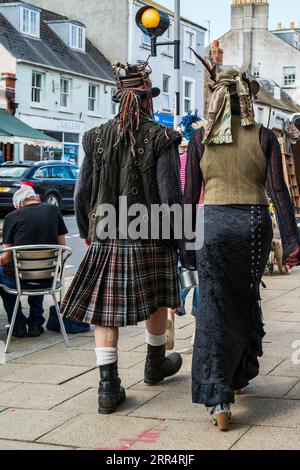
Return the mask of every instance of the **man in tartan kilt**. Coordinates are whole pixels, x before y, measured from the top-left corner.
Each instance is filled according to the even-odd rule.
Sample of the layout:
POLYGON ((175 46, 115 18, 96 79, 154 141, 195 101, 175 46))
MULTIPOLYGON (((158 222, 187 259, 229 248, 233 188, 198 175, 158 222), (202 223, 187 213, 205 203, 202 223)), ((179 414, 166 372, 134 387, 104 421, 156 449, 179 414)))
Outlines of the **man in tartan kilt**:
POLYGON ((75 196, 76 215, 81 238, 85 239, 89 249, 79 268, 62 305, 63 317, 95 325, 96 359, 100 369, 99 400, 99 413, 111 413, 127 399, 118 374, 118 340, 120 327, 135 325, 142 321, 146 322, 147 355, 145 364, 144 381, 150 385, 157 385, 167 377, 175 375, 182 366, 182 358, 177 352, 165 357, 167 313, 168 308, 175 309, 180 306, 179 289, 177 274, 177 246, 174 235, 174 225, 166 240, 159 228, 157 236, 153 237, 150 229, 159 226, 163 218, 161 213, 155 218, 152 214, 153 206, 164 204, 168 207, 181 202, 179 145, 182 139, 178 133, 155 122, 153 116, 153 97, 159 96, 160 90, 152 87, 150 77, 151 71, 148 62, 141 61, 134 65, 123 65, 119 63, 113 66, 117 84, 117 91, 114 100, 120 104, 118 115, 107 123, 86 133, 83 140, 85 155, 75 196), (146 210, 141 218, 140 237, 127 235, 132 219, 130 210, 139 206, 146 210), (110 206, 116 210, 116 220, 107 222, 104 213, 110 206), (120 201, 126 201, 127 212, 120 201))

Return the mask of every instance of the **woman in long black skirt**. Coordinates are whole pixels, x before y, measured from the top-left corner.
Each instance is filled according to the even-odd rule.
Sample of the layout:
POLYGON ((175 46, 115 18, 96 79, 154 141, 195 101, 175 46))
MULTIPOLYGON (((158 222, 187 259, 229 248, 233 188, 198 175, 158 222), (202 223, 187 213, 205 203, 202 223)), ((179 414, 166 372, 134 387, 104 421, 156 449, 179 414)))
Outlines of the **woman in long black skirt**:
POLYGON ((197 205, 202 185, 204 183, 204 244, 196 253, 183 250, 182 261, 187 268, 198 270, 200 299, 192 368, 192 392, 193 402, 212 407, 212 420, 222 430, 226 430, 230 421, 230 404, 234 402, 235 391, 244 388, 259 372, 258 357, 262 356, 262 340, 264 336, 259 288, 268 257, 272 239, 272 226, 268 210, 267 181, 270 196, 276 208, 283 243, 284 261, 293 266, 299 263, 300 243, 292 204, 284 181, 280 148, 273 132, 255 123, 251 91, 257 94, 259 87, 257 82, 250 82, 244 74, 232 69, 217 73, 208 66, 212 80, 212 94, 206 130, 197 130, 189 144, 184 203, 193 205, 193 224, 195 225, 197 205))

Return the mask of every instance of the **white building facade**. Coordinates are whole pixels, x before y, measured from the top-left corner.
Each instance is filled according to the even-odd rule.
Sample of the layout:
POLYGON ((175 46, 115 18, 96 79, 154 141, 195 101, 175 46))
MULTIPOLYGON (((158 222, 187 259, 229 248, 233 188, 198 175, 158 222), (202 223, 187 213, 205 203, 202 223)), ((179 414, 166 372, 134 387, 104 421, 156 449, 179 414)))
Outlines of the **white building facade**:
MULTIPOLYGON (((139 59, 146 59, 150 54, 150 40, 136 27, 135 18, 138 9, 146 5, 152 6, 162 9, 170 15, 171 27, 162 38, 158 38, 158 42, 174 40, 174 16, 173 12, 150 0, 80 0, 80 9, 77 8, 78 0, 50 0, 33 0, 34 4, 67 16, 71 16, 80 21, 83 17, 88 29, 91 40, 100 51, 112 62, 116 60, 131 63, 139 59)), ((195 58, 189 49, 190 45, 200 54, 204 54, 204 46, 206 29, 190 20, 182 17, 181 22, 181 114, 188 111, 198 110, 201 116, 203 112, 204 73, 200 63, 195 58)), ((153 85, 161 89, 161 96, 155 100, 154 105, 157 119, 166 124, 172 125, 173 121, 175 85, 174 60, 174 50, 173 46, 158 47, 158 57, 149 59, 153 70, 152 79, 153 85)))
MULTIPOLYGON (((32 127, 54 138, 63 144, 62 149, 33 147, 16 144, 14 154, 15 160, 38 160, 46 158, 54 158, 81 164, 84 155, 81 144, 83 135, 86 131, 111 119, 116 110, 111 100, 114 89, 114 78, 109 63, 86 38, 86 28, 83 24, 58 15, 52 16, 33 5, 21 2, 2 2, 0 4, 0 74, 15 74, 16 78, 15 87, 16 117, 32 127), (7 41, 7 37, 12 37, 12 33, 16 34, 13 40, 7 41)), ((0 106, 5 107, 4 102, 0 106)))
POLYGON ((299 40, 299 31, 292 25, 294 30, 284 31, 280 26, 279 30, 273 32, 269 31, 269 4, 268 0, 232 0, 231 11, 231 30, 219 39, 220 46, 223 50, 223 63, 226 65, 235 65, 241 67, 257 77, 273 80, 280 87, 296 102, 300 105, 300 50, 299 43, 296 39, 297 36, 299 40))

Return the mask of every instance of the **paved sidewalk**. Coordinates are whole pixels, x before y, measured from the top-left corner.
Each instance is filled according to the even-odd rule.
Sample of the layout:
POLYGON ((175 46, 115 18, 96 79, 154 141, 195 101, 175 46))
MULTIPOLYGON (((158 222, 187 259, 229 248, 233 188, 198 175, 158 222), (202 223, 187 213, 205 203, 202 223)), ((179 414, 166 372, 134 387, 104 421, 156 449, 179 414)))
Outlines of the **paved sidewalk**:
POLYGON ((99 371, 95 366, 94 347, 92 333, 71 338, 71 348, 66 351, 60 335, 47 332, 41 339, 12 340, 12 353, 8 355, 8 363, 0 366, 0 449, 143 449, 156 450, 233 449, 300 449, 300 268, 296 268, 291 276, 266 276, 267 289, 262 292, 264 300, 264 314, 267 332, 264 342, 265 354, 261 361, 261 375, 253 381, 233 407, 233 422, 230 432, 220 433, 209 422, 209 415, 205 408, 191 404, 191 381, 190 374, 192 354, 190 342, 194 326, 193 319, 189 316, 177 320, 176 337, 176 350, 182 351, 184 360, 181 373, 157 387, 148 387, 142 382, 145 354, 144 331, 142 326, 121 331, 120 350, 120 374, 127 389, 128 399, 116 414, 108 416, 97 415, 97 392, 99 371), (293 352, 298 363, 291 361, 293 352))

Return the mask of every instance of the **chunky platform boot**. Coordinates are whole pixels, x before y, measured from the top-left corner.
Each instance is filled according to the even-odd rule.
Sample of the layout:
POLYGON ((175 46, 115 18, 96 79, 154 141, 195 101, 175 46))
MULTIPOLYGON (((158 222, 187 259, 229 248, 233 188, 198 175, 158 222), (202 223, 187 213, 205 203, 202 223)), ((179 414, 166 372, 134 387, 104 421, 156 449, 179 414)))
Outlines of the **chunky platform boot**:
POLYGON ((166 345, 159 346, 155 346, 147 345, 148 347, 146 361, 145 365, 144 382, 149 385, 156 385, 160 383, 167 377, 175 375, 180 369, 182 365, 182 359, 179 353, 173 353, 166 357, 165 355, 166 349, 166 345))
POLYGON ((98 412, 102 414, 110 414, 116 411, 117 407, 123 403, 126 399, 125 389, 121 385, 121 381, 118 375, 118 371, 117 362, 115 363, 99 367, 100 371, 100 378, 98 394, 99 406, 98 412))

